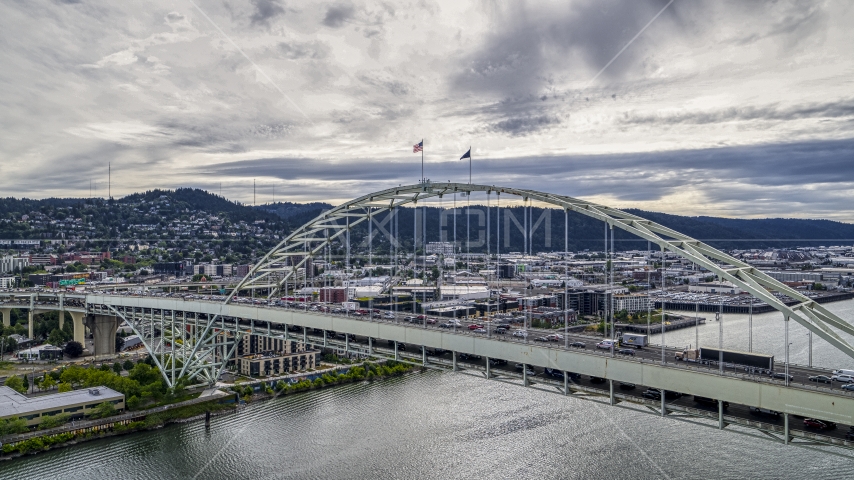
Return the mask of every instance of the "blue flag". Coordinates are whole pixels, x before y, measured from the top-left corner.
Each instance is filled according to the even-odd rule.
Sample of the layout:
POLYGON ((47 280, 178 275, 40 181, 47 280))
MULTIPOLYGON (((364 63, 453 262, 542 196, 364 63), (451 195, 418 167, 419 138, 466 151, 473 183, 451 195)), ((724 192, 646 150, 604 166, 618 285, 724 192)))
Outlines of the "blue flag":
POLYGON ((471 158, 471 147, 464 155, 460 157, 460 160, 467 158, 471 158))

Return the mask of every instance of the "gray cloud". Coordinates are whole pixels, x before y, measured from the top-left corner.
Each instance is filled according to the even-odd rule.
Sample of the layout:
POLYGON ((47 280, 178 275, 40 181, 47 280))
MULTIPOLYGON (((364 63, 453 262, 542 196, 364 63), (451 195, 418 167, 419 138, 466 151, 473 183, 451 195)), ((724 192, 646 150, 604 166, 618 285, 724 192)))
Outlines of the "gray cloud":
POLYGON ((328 27, 337 28, 341 27, 344 23, 351 19, 355 16, 355 8, 353 4, 349 3, 339 3, 328 7, 322 23, 328 27))
POLYGON ((277 0, 252 0, 252 3, 255 8, 254 12, 250 18, 252 25, 263 25, 268 26, 271 20, 285 13, 285 10, 281 3, 277 0))
POLYGON ((330 53, 330 47, 321 41, 303 42, 293 40, 291 41, 283 41, 278 44, 278 51, 286 58, 294 60, 305 59, 324 59, 328 57, 330 53))
MULTIPOLYGON (((563 75, 568 63, 576 71, 595 71, 602 67, 666 4, 668 0, 648 0, 628 2, 590 0, 550 7, 535 7, 522 3, 505 4, 506 9, 495 11, 495 27, 480 49, 465 59, 462 71, 455 79, 456 86, 469 90, 485 90, 505 96, 515 96, 521 94, 539 94, 553 75, 563 75)), ((640 61, 637 55, 627 55, 610 66, 605 75, 611 77, 617 77, 640 61)), ((665 23, 675 17, 667 11, 656 21, 665 23)))
POLYGON ((706 124, 733 121, 772 120, 784 121, 809 118, 829 118, 854 117, 854 99, 843 99, 838 101, 823 103, 813 103, 786 107, 776 104, 761 106, 730 107, 722 109, 706 111, 687 111, 674 113, 668 112, 653 114, 637 114, 633 112, 627 112, 618 121, 623 124, 706 124))
POLYGON ((512 136, 522 136, 538 132, 551 127, 557 126, 563 122, 559 117, 547 115, 539 115, 537 116, 517 117, 504 120, 492 124, 488 127, 490 130, 508 134, 512 136))

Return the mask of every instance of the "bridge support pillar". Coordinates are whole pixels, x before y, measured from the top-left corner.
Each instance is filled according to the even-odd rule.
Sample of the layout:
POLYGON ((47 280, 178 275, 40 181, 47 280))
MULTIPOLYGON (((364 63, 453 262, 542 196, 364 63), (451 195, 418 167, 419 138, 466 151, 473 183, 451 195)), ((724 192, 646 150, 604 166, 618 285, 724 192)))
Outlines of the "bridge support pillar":
POLYGON ((2 314, 3 320, 3 324, 6 328, 7 327, 11 326, 11 308, 4 308, 0 309, 0 314, 2 314))
POLYGON ((394 343, 394 357, 395 361, 398 361, 399 359, 398 343, 396 340, 394 343))
POLYGON ((307 344, 307 327, 303 327, 303 343, 304 345, 307 344))
POLYGON ((527 375, 527 364, 523 364, 523 386, 527 387, 528 385, 529 387, 529 383, 527 375))
POLYGON ((86 324, 93 333, 94 355, 106 355, 115 353, 115 339, 119 320, 117 317, 104 315, 91 315, 87 317, 86 324))
POLYGON ((458 370, 457 363, 457 353, 456 351, 452 351, 452 371, 456 371, 458 370))
POLYGON ((563 391, 564 395, 568 395, 569 394, 568 383, 568 375, 566 371, 564 371, 563 377, 564 383, 564 387, 563 391))
POLYGON ((326 348, 327 346, 327 331, 325 330, 323 330, 323 347, 326 348))
POLYGON ((662 388, 661 393, 661 416, 666 416, 667 414, 666 403, 665 392, 662 388))
POLYGON ((609 402, 611 406, 616 405, 616 400, 614 394, 614 385, 613 380, 609 380, 609 402))
POLYGON ((426 366, 427 362, 427 355, 426 346, 422 346, 422 365, 426 366))
MULTIPOLYGON (((490 359, 489 357, 485 357, 486 364, 485 362, 486 368, 486 378, 489 379, 490 377, 490 359)), ((456 351, 454 354, 455 358, 456 356, 456 351)))
POLYGON ((73 340, 79 342, 85 349, 86 345, 85 340, 85 329, 84 322, 85 312, 69 312, 72 319, 73 329, 73 340))
POLYGON ((787 445, 790 443, 789 424, 789 415, 788 413, 784 413, 784 444, 787 445))
POLYGON ((372 337, 368 337, 368 353, 369 355, 373 355, 373 339, 372 337))
POLYGON ((718 400, 718 423, 719 421, 718 428, 720 429, 724 429, 727 425, 724 420, 724 404, 722 400, 718 400))
POLYGON ((31 305, 31 307, 28 311, 28 338, 33 339, 34 335, 34 310, 31 305))

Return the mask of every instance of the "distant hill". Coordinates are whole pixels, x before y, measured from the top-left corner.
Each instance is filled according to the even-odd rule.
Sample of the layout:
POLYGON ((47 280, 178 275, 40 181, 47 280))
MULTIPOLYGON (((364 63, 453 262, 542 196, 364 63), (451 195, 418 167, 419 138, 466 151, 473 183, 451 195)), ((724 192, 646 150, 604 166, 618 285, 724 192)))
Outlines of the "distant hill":
MULTIPOLYGON (((49 232, 55 235, 60 229, 52 226, 39 231, 34 225, 19 221, 23 215, 44 217, 48 220, 84 217, 93 223, 86 233, 91 238, 117 238, 135 234, 130 225, 164 225, 173 220, 196 214, 215 215, 226 218, 232 223, 245 222, 250 225, 262 220, 267 232, 285 235, 334 206, 323 202, 302 203, 280 202, 256 206, 247 206, 199 189, 180 188, 175 190, 155 190, 137 193, 109 201, 97 199, 54 198, 39 200, 7 198, 0 199, 0 238, 54 238, 38 232, 49 232), (157 206, 153 210, 142 206, 157 206)), ((837 244, 854 245, 854 224, 823 220, 781 219, 734 219, 704 216, 692 217, 629 209, 629 213, 644 217, 719 248, 788 248, 837 244)), ((569 250, 602 250, 604 239, 603 224, 586 216, 570 213, 569 218, 569 250)), ((562 250, 564 246, 564 214, 552 209, 548 242, 545 236, 545 223, 541 222, 534 236, 534 251, 562 250)), ((509 218, 513 217, 521 224, 525 223, 521 207, 502 208, 501 251, 522 251, 524 243, 522 233, 509 218)), ((399 224, 402 242, 411 249, 413 213, 411 208, 400 209, 399 224)), ((645 249, 647 242, 617 230, 616 245, 618 250, 645 249)), ((437 208, 430 207, 427 222, 427 241, 440 241, 440 222, 437 208)), ((494 207, 491 211, 490 251, 497 249, 495 230, 496 213, 494 207)), ((465 214, 457 216, 457 240, 463 240, 467 228, 465 214)), ((363 223, 354 229, 352 241, 359 241, 367 235, 367 225, 363 223)), ((452 216, 446 216, 445 239, 452 239, 452 216)), ((537 221, 543 213, 543 209, 533 208, 533 218, 537 221)), ((472 237, 476 237, 476 223, 472 223, 472 237)), ((269 243, 264 239, 262 248, 269 243)))

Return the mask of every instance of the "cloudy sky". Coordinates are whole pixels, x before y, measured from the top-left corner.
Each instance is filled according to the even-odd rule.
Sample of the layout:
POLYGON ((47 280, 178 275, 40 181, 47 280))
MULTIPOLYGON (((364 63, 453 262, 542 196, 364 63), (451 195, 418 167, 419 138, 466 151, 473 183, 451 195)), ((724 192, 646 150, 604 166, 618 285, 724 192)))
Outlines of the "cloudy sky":
POLYGON ((468 165, 457 158, 473 145, 474 182, 533 188, 611 204, 680 214, 743 217, 819 217, 854 222, 854 5, 849 2, 765 2, 666 0, 523 2, 405 0, 389 2, 254 0, 177 0, 171 1, 31 0, 0 3, 0 196, 89 196, 106 196, 108 162, 112 163, 113 196, 154 188, 201 187, 250 203, 255 180, 259 202, 277 200, 338 202, 393 185, 415 183, 420 176, 420 158, 411 146, 424 137, 427 178, 467 182, 468 165))

